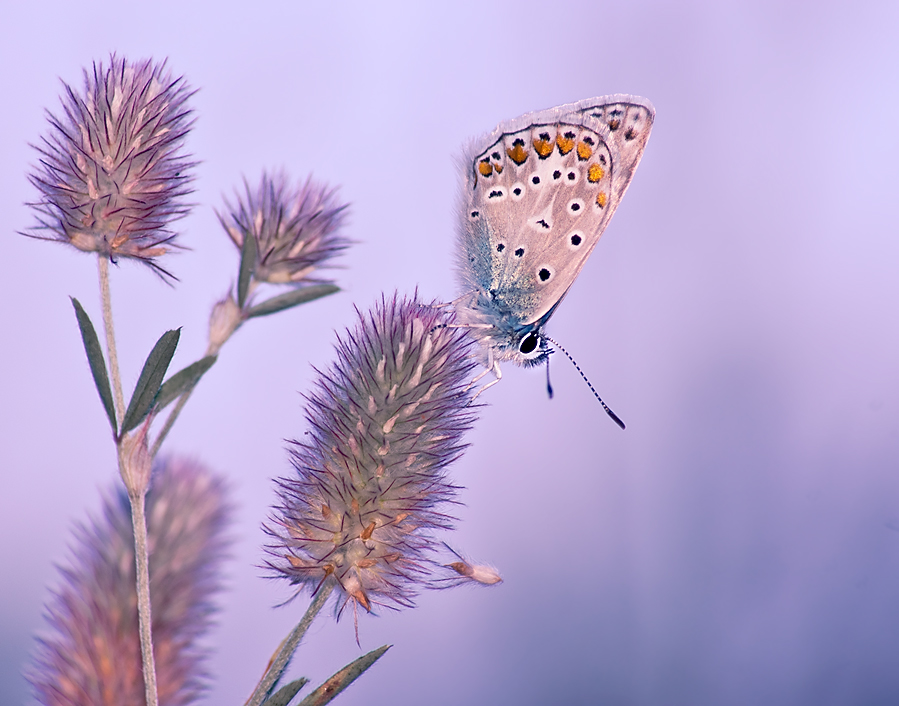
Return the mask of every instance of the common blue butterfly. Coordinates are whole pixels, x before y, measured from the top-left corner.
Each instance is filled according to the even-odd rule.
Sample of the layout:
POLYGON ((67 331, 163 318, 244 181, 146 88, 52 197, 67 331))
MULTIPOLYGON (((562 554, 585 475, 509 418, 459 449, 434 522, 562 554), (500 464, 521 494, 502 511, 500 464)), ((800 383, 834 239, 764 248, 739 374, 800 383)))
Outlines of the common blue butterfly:
POLYGON ((500 124, 493 132, 472 144, 464 158, 465 175, 459 207, 457 264, 461 295, 454 303, 457 323, 480 341, 484 375, 491 371, 497 376, 478 393, 501 378, 499 363, 508 360, 527 367, 546 362, 551 349, 543 328, 569 290, 617 208, 641 159, 656 112, 648 99, 618 93, 531 113, 500 124))

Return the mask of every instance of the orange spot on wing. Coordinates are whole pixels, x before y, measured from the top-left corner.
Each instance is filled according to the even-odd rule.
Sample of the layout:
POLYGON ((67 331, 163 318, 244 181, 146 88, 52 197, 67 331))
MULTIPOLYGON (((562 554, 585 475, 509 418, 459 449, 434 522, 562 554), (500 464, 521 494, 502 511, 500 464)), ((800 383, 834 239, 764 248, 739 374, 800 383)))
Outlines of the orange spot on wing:
POLYGON ((589 167, 588 172, 588 181, 592 183, 598 182, 602 179, 604 175, 604 171, 599 165, 594 163, 589 167))
POLYGON ((524 141, 519 139, 514 142, 512 147, 506 150, 509 157, 511 159, 518 165, 522 164, 527 160, 528 154, 524 148, 524 141))
POLYGON ((488 158, 479 162, 478 167, 479 172, 482 176, 486 177, 491 175, 493 171, 493 167, 490 163, 488 158))
POLYGON ((600 208, 604 208, 607 202, 607 197, 604 192, 600 192, 596 198, 596 202, 600 208))
POLYGON ((562 155, 566 155, 575 147, 574 133, 569 132, 567 133, 557 135, 556 142, 562 155))
POLYGON ((542 139, 534 139, 533 145, 540 158, 545 158, 551 154, 553 147, 551 141, 542 139))
POLYGON ((580 160, 587 160, 592 156, 593 150, 589 145, 584 142, 579 142, 577 149, 577 153, 580 160))

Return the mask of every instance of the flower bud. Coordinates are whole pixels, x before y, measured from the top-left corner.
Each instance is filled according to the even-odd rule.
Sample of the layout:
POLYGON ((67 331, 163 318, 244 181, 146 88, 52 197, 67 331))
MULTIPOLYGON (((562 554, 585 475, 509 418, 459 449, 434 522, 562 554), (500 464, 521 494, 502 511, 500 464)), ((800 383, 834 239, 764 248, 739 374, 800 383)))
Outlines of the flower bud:
POLYGON ((121 472, 123 481, 130 496, 139 497, 145 493, 149 485, 152 466, 152 458, 148 449, 147 434, 154 415, 149 415, 146 419, 137 429, 125 434, 121 441, 121 472))
POLYGON ((209 340, 207 355, 216 355, 223 345, 243 322, 242 313, 234 298, 229 294, 223 299, 216 303, 210 315, 209 340))

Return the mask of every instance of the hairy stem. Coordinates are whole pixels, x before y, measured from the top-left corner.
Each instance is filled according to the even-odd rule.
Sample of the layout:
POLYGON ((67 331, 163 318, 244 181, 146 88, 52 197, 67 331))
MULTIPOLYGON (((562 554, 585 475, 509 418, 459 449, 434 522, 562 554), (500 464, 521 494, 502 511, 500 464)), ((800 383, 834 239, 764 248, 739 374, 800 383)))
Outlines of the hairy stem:
MULTIPOLYGON (((190 397, 196 385, 196 382, 180 396, 165 421, 152 446, 150 453, 150 458, 154 460, 159 451, 161 446, 190 397)), ((204 355, 204 357, 218 352, 210 345, 204 355)))
MULTIPOLYGON (((136 585, 138 604, 139 624, 146 702, 147 706, 158 706, 156 674, 152 638, 151 607, 149 589, 149 563, 144 489, 136 496, 129 491, 135 547, 136 585)), ((116 410, 117 426, 121 428, 125 407, 114 330, 109 279, 109 260, 101 253, 98 257, 100 293, 109 362, 116 410)), ((127 462, 124 452, 123 439, 116 439, 120 475, 125 479, 127 462)))
POLYGON ((301 640, 313 621, 324 605, 333 590, 334 586, 331 580, 321 587, 301 620, 279 646, 278 650, 273 656, 265 673, 245 706, 259 706, 277 683, 290 661, 301 640))
POLYGON ((184 392, 178 399, 154 442, 150 452, 151 458, 155 459, 164 440, 168 434, 181 411, 186 404, 194 388, 192 387, 184 392))
POLYGON ((149 587, 149 572, 147 530, 145 507, 145 492, 136 497, 129 494, 135 543, 139 624, 146 702, 147 706, 158 706, 157 686, 155 660, 153 649, 151 607, 149 587))
POLYGON ((109 363, 116 410, 117 425, 121 426, 125 410, 120 371, 118 362, 113 321, 109 280, 109 259, 101 253, 98 256, 99 279, 101 302, 109 363))

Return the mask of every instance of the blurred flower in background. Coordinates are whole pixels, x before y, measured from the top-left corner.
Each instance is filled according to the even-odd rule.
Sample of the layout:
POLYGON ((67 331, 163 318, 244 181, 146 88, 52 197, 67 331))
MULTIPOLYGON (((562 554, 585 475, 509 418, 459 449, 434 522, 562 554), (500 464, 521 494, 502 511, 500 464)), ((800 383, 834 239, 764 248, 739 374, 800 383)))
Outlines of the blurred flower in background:
POLYGON ((337 362, 319 377, 316 390, 306 397, 307 437, 293 443, 291 453, 296 476, 278 480, 279 503, 266 529, 271 536, 269 566, 280 576, 314 593, 328 580, 336 581, 338 614, 350 601, 370 612, 374 604, 397 608, 411 606, 418 589, 431 586, 431 578, 448 570, 435 559, 445 546, 433 537, 434 530, 451 529, 453 518, 443 512, 446 505, 456 501, 457 488, 449 482, 445 469, 464 452, 463 436, 475 419, 470 382, 472 341, 463 329, 446 327, 453 320, 445 311, 396 296, 377 305, 337 342, 337 362))
MULTIPOLYGON (((135 578, 134 547, 129 502, 123 489, 105 499, 102 516, 77 529, 69 567, 61 569, 64 581, 46 609, 52 633, 41 640, 29 678, 39 702, 47 706, 115 706, 144 703, 135 578)), ((195 702, 204 689, 203 653, 196 641, 209 628, 214 607, 211 598, 219 590, 221 565, 227 548, 223 533, 230 514, 223 481, 195 462, 169 458, 157 463, 147 501, 153 627, 160 705, 179 706, 195 702)))
POLYGON ((102 62, 94 64, 92 73, 85 71, 83 95, 64 84, 63 117, 47 114, 52 129, 37 147, 41 160, 28 177, 41 194, 40 201, 29 204, 39 213, 39 224, 26 235, 70 244, 83 251, 98 252, 114 260, 119 257, 139 259, 164 276, 171 276, 154 260, 175 247, 168 223, 188 213, 182 198, 190 192, 192 162, 181 151, 184 139, 192 125, 191 111, 186 104, 192 93, 182 78, 173 79, 164 64, 147 60, 134 63, 113 55, 107 68, 102 62))

